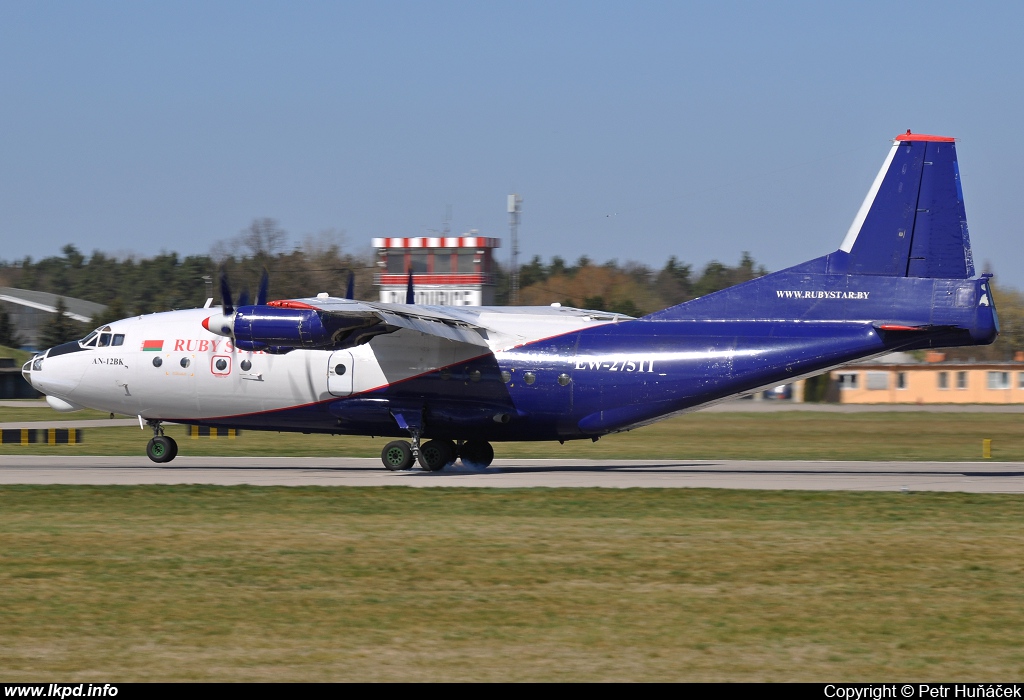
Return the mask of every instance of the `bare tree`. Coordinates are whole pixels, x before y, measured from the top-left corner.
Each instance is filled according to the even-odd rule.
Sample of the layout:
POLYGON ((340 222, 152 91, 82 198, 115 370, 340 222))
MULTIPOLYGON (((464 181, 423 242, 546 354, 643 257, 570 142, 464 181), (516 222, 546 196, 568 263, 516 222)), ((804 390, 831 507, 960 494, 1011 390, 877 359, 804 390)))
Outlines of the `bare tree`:
POLYGON ((269 218, 260 218, 253 221, 248 228, 242 231, 239 236, 239 242, 249 250, 253 258, 262 259, 272 257, 283 250, 287 241, 287 233, 280 227, 275 219, 269 218))

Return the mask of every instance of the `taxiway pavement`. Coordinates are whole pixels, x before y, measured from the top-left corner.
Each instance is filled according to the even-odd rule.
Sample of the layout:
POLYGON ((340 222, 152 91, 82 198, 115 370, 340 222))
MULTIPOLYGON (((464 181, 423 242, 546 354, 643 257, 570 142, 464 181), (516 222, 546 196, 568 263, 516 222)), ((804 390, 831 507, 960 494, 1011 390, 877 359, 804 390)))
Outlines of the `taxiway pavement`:
POLYGON ((435 474, 419 470, 388 472, 376 458, 216 457, 178 457, 172 464, 155 465, 143 457, 0 456, 0 484, 69 484, 94 485, 189 484, 229 485, 471 487, 521 488, 542 487, 664 488, 718 488, 919 492, 1024 493, 1024 462, 854 462, 820 461, 511 459, 497 460, 489 469, 476 471, 456 465, 435 474))

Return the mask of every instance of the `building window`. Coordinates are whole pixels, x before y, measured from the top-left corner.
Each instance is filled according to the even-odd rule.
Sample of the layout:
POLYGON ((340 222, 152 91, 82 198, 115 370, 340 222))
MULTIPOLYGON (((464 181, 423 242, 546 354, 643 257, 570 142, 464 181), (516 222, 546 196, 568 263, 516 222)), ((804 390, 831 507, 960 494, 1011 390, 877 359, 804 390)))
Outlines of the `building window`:
POLYGON ((460 252, 458 255, 458 273, 473 273, 476 271, 474 261, 475 257, 475 253, 466 253, 460 252))
POLYGON ((988 385, 988 389, 995 390, 1009 389, 1010 385, 1009 372, 991 371, 987 373, 988 385))
POLYGON ((387 272, 391 274, 403 274, 407 272, 405 268, 405 257, 403 253, 395 252, 387 254, 387 272))
POLYGON ((897 372, 896 377, 896 389, 907 389, 906 373, 904 372, 897 372))
POLYGON ((967 371, 958 371, 956 374, 956 389, 967 389, 968 385, 967 371))
POLYGON ((842 373, 837 376, 839 387, 841 389, 858 389, 858 373, 842 373))
POLYGON ((410 267, 413 273, 418 274, 426 274, 428 271, 428 254, 425 252, 416 252, 410 254, 410 267))
MULTIPOLYGON (((889 376, 888 372, 870 371, 866 373, 866 390, 887 390, 889 387, 889 376)), ((857 388, 855 383, 853 388, 857 388)))
POLYGON ((1020 372, 1019 374, 1018 372, 1018 388, 1020 389, 1024 389, 1024 372, 1020 372))
POLYGON ((451 254, 447 251, 442 249, 433 251, 433 272, 436 274, 448 274, 453 272, 451 264, 451 254))
POLYGON ((948 372, 944 371, 940 371, 937 375, 937 385, 939 390, 945 390, 949 388, 948 376, 948 372))

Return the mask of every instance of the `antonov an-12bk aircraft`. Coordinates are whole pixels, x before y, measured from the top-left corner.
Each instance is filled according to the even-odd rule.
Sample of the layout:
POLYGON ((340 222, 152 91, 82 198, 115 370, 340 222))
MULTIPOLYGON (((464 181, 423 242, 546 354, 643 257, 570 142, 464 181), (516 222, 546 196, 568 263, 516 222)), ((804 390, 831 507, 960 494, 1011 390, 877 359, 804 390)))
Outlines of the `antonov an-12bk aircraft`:
POLYGON ((997 337, 998 323, 988 277, 975 278, 954 139, 908 133, 898 136, 838 250, 787 269, 639 318, 564 307, 445 307, 374 303, 327 296, 267 302, 265 281, 255 303, 234 305, 222 279, 223 307, 172 311, 125 319, 97 329, 82 340, 53 347, 24 365, 23 373, 57 410, 95 409, 138 417, 154 430, 146 452, 157 463, 174 459, 178 445, 161 430, 164 422, 246 429, 394 437, 381 452, 385 468, 438 470, 458 460, 485 468, 493 458, 492 442, 590 439, 635 428, 735 396, 809 376, 851 361, 896 350, 987 344, 997 337))

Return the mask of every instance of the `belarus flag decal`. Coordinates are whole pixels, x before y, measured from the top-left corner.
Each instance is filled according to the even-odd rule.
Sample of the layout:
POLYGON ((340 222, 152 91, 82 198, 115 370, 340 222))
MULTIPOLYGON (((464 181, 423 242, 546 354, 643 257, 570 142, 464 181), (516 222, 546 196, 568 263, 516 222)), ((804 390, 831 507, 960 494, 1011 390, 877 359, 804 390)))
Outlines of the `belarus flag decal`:
POLYGON ((142 347, 142 351, 154 351, 161 352, 163 345, 163 340, 145 340, 142 347))

